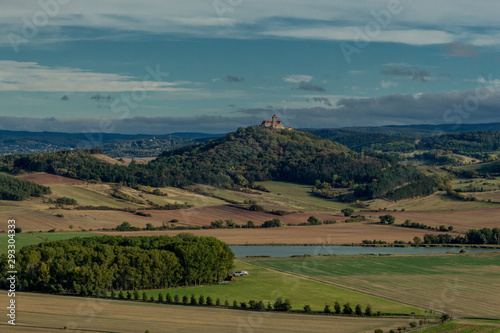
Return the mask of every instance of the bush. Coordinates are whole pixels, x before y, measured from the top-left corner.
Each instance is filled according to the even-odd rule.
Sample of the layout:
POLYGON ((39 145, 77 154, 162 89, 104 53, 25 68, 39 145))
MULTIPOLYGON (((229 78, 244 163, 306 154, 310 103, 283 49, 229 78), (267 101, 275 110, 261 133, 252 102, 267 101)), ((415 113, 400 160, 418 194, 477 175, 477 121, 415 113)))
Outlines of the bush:
POLYGON ((207 306, 211 306, 213 305, 213 301, 211 297, 209 295, 206 299, 206 304, 207 306))
POLYGON ((329 314, 331 313, 331 310, 329 305, 325 305, 324 312, 324 313, 329 314))
POLYGON ((274 304, 274 309, 277 311, 284 311, 286 312, 291 310, 292 308, 292 306, 290 300, 288 299, 283 300, 282 298, 277 298, 274 304))
POLYGON ((307 222, 311 225, 319 225, 323 224, 319 221, 319 219, 313 216, 311 216, 309 217, 307 222))
POLYGON ((282 225, 281 220, 276 218, 268 221, 266 221, 260 226, 263 228, 281 227, 282 225))
POLYGON ((354 213, 354 209, 350 208, 344 208, 346 209, 342 209, 341 212, 345 215, 343 216, 348 217, 350 216, 354 213))
POLYGON ((365 315, 368 316, 372 316, 372 310, 370 305, 367 305, 366 309, 365 310, 365 315))
POLYGON ((380 216, 379 215, 380 223, 384 224, 386 223, 391 225, 395 223, 395 217, 393 215, 388 214, 386 215, 380 216))
POLYGON ((357 304, 355 308, 355 313, 357 316, 361 316, 363 314, 362 309, 360 304, 357 304))
POLYGON ((341 307, 339 302, 337 300, 334 305, 335 313, 336 314, 341 314, 341 307))
POLYGON ((171 294, 168 292, 167 291, 166 298, 166 303, 168 304, 172 304, 173 302, 173 300, 171 294))
POLYGON ((188 305, 189 301, 189 299, 187 295, 184 295, 182 298, 182 304, 184 305, 188 305))
POLYGON ((309 305, 305 305, 304 308, 303 307, 305 313, 312 313, 312 311, 309 305))
POLYGON ((199 305, 204 305, 205 303, 205 297, 202 295, 200 295, 198 301, 199 305))
POLYGON ((197 301, 195 295, 193 294, 192 293, 190 301, 190 305, 197 305, 197 301))

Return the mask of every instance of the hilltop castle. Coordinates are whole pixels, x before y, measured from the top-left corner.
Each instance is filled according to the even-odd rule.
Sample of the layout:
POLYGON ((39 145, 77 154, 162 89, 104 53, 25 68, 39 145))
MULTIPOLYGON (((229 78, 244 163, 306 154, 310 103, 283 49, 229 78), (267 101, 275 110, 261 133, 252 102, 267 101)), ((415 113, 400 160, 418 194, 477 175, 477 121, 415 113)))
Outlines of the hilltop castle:
POLYGON ((275 129, 283 129, 292 130, 292 127, 284 127, 282 121, 278 121, 276 115, 273 115, 272 120, 264 120, 261 124, 261 126, 269 127, 275 129))

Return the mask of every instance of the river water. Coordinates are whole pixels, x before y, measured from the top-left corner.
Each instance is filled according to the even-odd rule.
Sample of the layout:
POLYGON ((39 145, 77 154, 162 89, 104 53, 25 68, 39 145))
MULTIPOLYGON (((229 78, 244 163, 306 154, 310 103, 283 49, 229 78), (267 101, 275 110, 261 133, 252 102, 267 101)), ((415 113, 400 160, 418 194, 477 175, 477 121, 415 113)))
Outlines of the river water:
POLYGON ((495 252, 500 252, 500 249, 481 248, 454 247, 374 247, 352 246, 329 246, 325 245, 311 246, 230 246, 231 250, 235 253, 236 257, 256 256, 289 257, 295 255, 312 255, 325 254, 339 255, 380 254, 384 255, 391 254, 441 254, 449 252, 457 253, 463 248, 468 253, 495 252))

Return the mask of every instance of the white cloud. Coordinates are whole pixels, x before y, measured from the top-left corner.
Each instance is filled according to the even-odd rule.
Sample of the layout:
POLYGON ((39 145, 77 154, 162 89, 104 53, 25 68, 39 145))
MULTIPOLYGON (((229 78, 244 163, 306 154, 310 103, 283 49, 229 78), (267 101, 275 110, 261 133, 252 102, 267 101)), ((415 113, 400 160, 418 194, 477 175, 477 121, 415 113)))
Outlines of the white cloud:
MULTIPOLYGON (((368 40, 371 42, 387 42, 400 43, 412 45, 422 45, 445 44, 454 42, 457 38, 452 34, 447 32, 436 30, 410 29, 403 29, 399 30, 392 30, 382 31, 368 40)), ((326 26, 320 27, 295 29, 273 30, 261 33, 266 36, 282 37, 287 38, 312 39, 345 41, 354 43, 357 33, 356 26, 346 27, 333 27, 326 26)))
POLYGON ((382 80, 380 83, 382 88, 386 88, 395 87, 399 85, 399 83, 391 81, 386 81, 382 80))
POLYGON ((286 82, 292 83, 309 82, 313 79, 313 76, 305 75, 288 75, 290 76, 286 76, 282 79, 286 82))
MULTIPOLYGON (((192 89, 179 86, 193 83, 184 81, 174 82, 163 81, 168 76, 166 72, 158 75, 159 81, 155 81, 155 79, 145 68, 144 72, 145 78, 138 78, 125 75, 105 73, 97 73, 77 68, 61 67, 49 67, 40 65, 35 62, 21 62, 0 60, 0 91, 50 92, 113 92, 143 90, 154 91, 177 92, 188 91, 192 89)), ((151 68, 150 71, 157 74, 157 68, 151 68)))
MULTIPOLYGON (((131 32, 148 32, 164 34, 172 34, 181 33, 189 36, 250 38, 273 37, 338 40, 350 40, 354 37, 353 28, 357 27, 362 29, 374 19, 370 13, 387 9, 388 0, 360 0, 354 1, 332 0, 315 0, 314 5, 302 0, 287 0, 286 4, 278 0, 258 0, 228 3, 228 10, 223 13, 217 11, 213 1, 197 0, 170 1, 156 0, 122 0, 118 3, 114 1, 85 0, 87 1, 72 1, 62 6, 49 18, 47 26, 40 27, 41 34, 30 42, 46 42, 83 37, 74 35, 66 36, 64 27, 81 27, 104 30, 112 32, 105 35, 94 36, 93 38, 116 38, 116 31, 123 32, 122 37, 131 32), (297 29, 295 20, 302 20, 301 29, 297 29), (342 27, 336 26, 339 22, 345 22, 342 27), (42 37, 44 31, 49 33, 42 37)), ((460 0, 421 0, 417 1, 401 1, 403 9, 401 13, 392 15, 390 22, 373 41, 378 42, 392 42, 419 45, 452 43, 457 41, 478 46, 499 44, 498 13, 500 6, 499 0, 484 0, 480 1, 460 0), (476 27, 483 27, 485 31, 477 31, 476 27)), ((8 44, 6 33, 10 31, 20 34, 23 24, 22 17, 32 21, 33 15, 42 12, 39 2, 28 0, 9 0, 0 13, 0 36, 3 44, 8 44)))
POLYGON ((488 85, 492 86, 496 86, 500 85, 500 79, 494 79, 490 76, 488 79, 488 80, 481 76, 482 77, 477 78, 476 81, 478 83, 485 86, 488 85))

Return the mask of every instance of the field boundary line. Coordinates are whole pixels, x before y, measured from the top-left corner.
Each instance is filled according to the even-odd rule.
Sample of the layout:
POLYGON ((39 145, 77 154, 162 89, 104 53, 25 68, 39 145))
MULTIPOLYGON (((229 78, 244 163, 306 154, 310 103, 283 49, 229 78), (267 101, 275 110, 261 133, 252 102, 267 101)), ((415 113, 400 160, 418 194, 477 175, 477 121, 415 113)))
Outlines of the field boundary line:
POLYGON ((320 283, 352 291, 371 296, 377 297, 397 303, 418 308, 418 309, 422 309, 427 310, 427 309, 421 307, 410 303, 402 302, 398 300, 393 299, 389 297, 383 296, 373 293, 362 291, 349 287, 339 284, 315 278, 300 274, 294 273, 276 268, 272 268, 264 265, 252 262, 247 261, 240 258, 237 259, 248 264, 253 265, 273 271, 281 273, 287 275, 293 276, 320 283))

